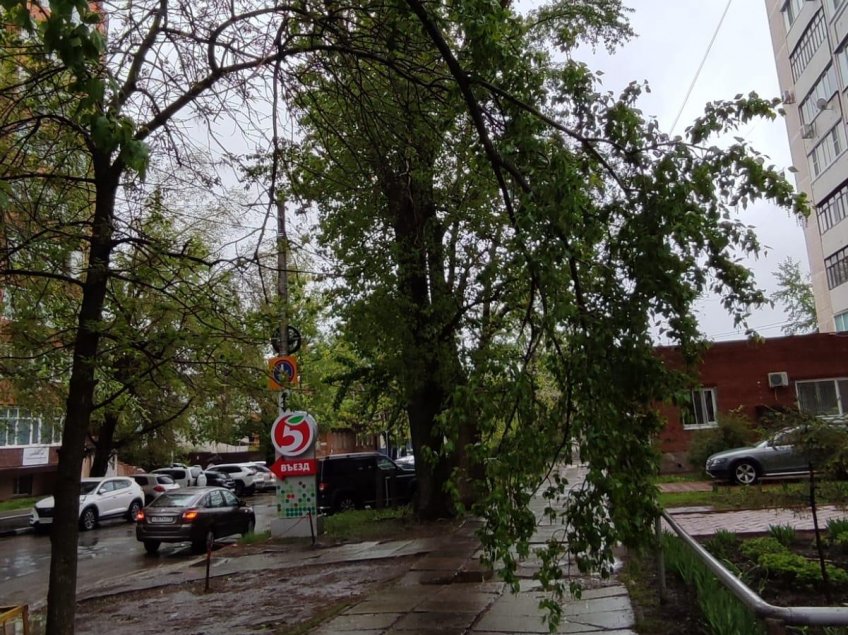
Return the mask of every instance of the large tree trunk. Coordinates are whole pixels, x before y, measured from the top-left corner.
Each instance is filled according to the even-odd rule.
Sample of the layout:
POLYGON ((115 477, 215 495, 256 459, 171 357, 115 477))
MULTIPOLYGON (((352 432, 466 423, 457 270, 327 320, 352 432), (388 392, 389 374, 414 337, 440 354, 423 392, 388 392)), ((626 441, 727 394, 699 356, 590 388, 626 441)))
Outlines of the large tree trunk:
POLYGON ((96 477, 105 476, 108 469, 110 457, 114 448, 114 437, 119 420, 118 413, 110 409, 104 412, 104 420, 94 440, 95 450, 91 468, 91 476, 96 477))
POLYGON ((436 428, 437 417, 445 410, 450 390, 458 378, 459 363, 452 332, 446 335, 437 314, 442 314, 441 308, 434 312, 434 299, 440 290, 430 274, 432 265, 444 266, 431 258, 440 259, 441 249, 433 250, 435 211, 430 183, 422 184, 404 176, 384 178, 383 187, 387 196, 398 248, 398 293, 402 309, 407 313, 408 330, 403 338, 402 353, 404 368, 402 379, 406 396, 413 448, 415 452, 418 489, 416 505, 417 514, 425 520, 452 516, 456 512, 445 487, 456 461, 455 456, 443 456, 444 432, 436 428), (432 465, 424 456, 430 453, 422 448, 430 450, 439 458, 432 465))
POLYGON ((107 157, 94 155, 94 172, 96 183, 95 207, 89 255, 89 264, 83 286, 68 394, 65 419, 54 493, 55 503, 51 542, 51 557, 46 630, 46 635, 72 635, 74 630, 76 599, 78 527, 80 482, 85 440, 88 434, 94 396, 96 359, 100 337, 99 330, 107 286, 109 262, 113 246, 112 241, 114 204, 120 170, 109 165, 107 157))

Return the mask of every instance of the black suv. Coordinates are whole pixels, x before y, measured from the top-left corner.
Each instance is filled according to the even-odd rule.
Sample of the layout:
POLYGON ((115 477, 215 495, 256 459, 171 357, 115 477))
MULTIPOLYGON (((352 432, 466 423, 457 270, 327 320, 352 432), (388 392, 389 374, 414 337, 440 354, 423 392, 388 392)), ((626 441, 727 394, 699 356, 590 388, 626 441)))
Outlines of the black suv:
POLYGON ((375 507, 382 507, 405 504, 411 501, 416 489, 416 477, 414 471, 402 468, 383 454, 376 452, 332 455, 318 460, 318 507, 321 512, 340 511, 368 506, 375 507))

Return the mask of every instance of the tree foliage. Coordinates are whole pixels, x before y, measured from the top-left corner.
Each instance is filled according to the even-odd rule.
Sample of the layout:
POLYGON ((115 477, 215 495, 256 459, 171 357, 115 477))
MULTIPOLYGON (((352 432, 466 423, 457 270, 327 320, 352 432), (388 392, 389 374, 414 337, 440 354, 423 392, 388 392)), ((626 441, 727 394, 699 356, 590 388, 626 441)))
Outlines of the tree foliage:
POLYGON ((788 321, 782 328, 785 335, 792 335, 816 332, 818 325, 814 296, 809 276, 804 276, 801 271, 799 262, 791 258, 787 258, 778 265, 778 271, 774 274, 778 285, 778 291, 772 294, 771 300, 782 304, 788 316, 788 321))

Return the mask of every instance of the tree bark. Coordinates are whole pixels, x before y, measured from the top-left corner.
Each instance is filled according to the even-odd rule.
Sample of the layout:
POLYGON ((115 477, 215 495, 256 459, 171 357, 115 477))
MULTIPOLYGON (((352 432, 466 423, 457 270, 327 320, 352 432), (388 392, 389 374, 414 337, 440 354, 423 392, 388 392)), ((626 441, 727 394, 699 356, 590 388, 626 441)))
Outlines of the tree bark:
POLYGON ((418 488, 416 506, 417 515, 424 519, 446 518, 456 513, 445 487, 457 458, 443 456, 445 433, 437 428, 437 417, 446 407, 450 389, 457 378, 456 371, 460 367, 452 334, 444 334, 438 310, 434 311, 434 297, 440 303, 447 300, 443 295, 439 296, 439 276, 433 276, 433 266, 444 266, 440 249, 434 249, 432 225, 436 220, 431 183, 420 183, 406 175, 383 178, 383 186, 392 218, 398 254, 398 293, 402 308, 409 317, 403 322, 409 327, 402 340, 403 377, 413 448, 417 457, 416 466, 418 488), (429 449, 438 458, 434 464, 427 460, 423 448, 429 449))
POLYGON ((100 337, 99 330, 107 287, 109 263, 113 247, 112 243, 114 204, 121 168, 109 165, 108 157, 95 153, 93 162, 96 185, 92 231, 90 242, 88 267, 83 285, 68 393, 65 418, 54 493, 55 501, 53 524, 51 535, 51 560, 47 602, 46 635, 72 635, 74 631, 76 600, 79 503, 80 482, 85 442, 88 434, 94 399, 96 360, 100 337))
POLYGON ((115 446, 114 441, 114 437, 119 420, 118 413, 112 410, 106 410, 104 413, 104 419, 100 428, 94 441, 95 447, 95 451, 92 463, 91 472, 91 477, 98 477, 105 476, 108 469, 110 457, 115 446))

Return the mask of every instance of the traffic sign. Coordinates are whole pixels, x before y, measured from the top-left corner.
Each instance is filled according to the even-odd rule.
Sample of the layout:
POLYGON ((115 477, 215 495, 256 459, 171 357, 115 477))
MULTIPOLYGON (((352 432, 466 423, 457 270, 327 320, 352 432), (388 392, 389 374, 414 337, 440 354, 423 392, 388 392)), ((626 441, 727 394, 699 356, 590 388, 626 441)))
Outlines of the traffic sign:
MULTIPOLYGON (((299 352, 301 345, 301 335, 298 329, 288 324, 286 332, 287 332, 287 354, 293 354, 299 352)), ((274 330, 271 339, 271 345, 275 352, 279 354, 281 350, 280 341, 280 328, 274 330)))
POLYGON ((317 474, 317 464, 316 459, 312 458, 302 459, 285 459, 281 457, 271 465, 270 470, 280 479, 297 476, 310 476, 317 474))
POLYGON ((290 385, 294 385, 299 382, 297 362, 295 356, 279 356, 271 358, 268 363, 269 367, 268 387, 272 390, 281 390, 290 385))
POLYGON ((297 457, 312 449, 317 438, 317 424, 308 413, 301 411, 295 412, 284 412, 276 419, 271 429, 271 440, 277 452, 284 457, 297 457))

